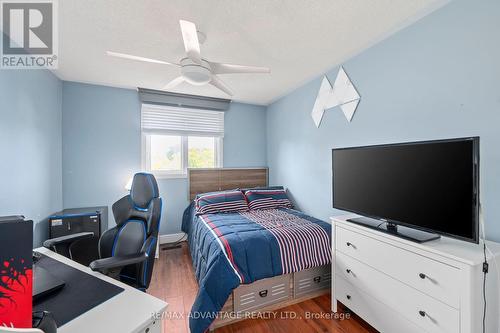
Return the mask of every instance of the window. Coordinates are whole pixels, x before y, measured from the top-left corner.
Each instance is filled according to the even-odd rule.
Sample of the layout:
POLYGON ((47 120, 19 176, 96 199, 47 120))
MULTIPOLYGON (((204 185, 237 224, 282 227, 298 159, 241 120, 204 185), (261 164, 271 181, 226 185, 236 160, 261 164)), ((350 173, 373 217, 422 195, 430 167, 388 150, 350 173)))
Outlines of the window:
POLYGON ((178 108, 162 106, 143 105, 142 112, 143 168, 161 178, 176 177, 185 177, 187 173, 187 168, 213 168, 222 166, 222 142, 224 127, 224 116, 223 112, 203 110, 178 108))

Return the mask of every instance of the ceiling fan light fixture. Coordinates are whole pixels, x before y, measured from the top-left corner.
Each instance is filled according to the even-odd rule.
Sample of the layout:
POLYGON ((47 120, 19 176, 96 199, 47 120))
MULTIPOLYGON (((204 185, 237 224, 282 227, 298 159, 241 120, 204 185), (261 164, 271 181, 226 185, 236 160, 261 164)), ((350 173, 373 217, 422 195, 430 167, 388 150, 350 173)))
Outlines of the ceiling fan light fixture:
POLYGON ((189 58, 181 59, 181 73, 185 81, 193 85, 199 86, 207 84, 210 82, 212 75, 211 71, 210 66, 207 61, 201 60, 200 64, 196 63, 189 58))
POLYGON ((211 76, 209 72, 208 73, 204 73, 200 71, 194 70, 196 71, 183 71, 182 75, 186 82, 196 86, 200 86, 208 84, 210 82, 211 76))

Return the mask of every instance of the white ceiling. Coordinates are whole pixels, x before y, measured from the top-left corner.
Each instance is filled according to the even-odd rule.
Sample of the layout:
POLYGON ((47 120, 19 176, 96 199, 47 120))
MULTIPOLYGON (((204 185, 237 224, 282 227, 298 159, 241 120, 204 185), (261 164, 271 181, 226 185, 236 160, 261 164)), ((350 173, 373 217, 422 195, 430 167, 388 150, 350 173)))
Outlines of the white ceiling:
MULTIPOLYGON (((201 48, 202 56, 212 61, 271 67, 271 74, 233 74, 220 76, 234 92, 233 100, 266 105, 359 52, 443 5, 447 1, 441 0, 208 0, 59 0, 60 24, 60 45, 59 68, 56 72, 60 79, 129 88, 141 87, 159 89, 179 74, 179 69, 172 66, 134 62, 105 56, 107 50, 177 62, 185 55, 178 20, 183 19, 195 22, 199 30, 208 36, 201 48)), ((183 83, 173 91, 185 93, 228 98, 212 86, 196 87, 183 83)))

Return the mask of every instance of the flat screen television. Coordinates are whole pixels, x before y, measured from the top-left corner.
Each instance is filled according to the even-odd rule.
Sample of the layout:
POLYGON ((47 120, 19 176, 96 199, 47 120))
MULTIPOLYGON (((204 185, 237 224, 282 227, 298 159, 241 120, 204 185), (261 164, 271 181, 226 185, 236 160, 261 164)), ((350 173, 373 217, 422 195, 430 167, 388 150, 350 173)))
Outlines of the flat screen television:
POLYGON ((349 219, 352 222, 389 232, 414 241, 421 242, 434 239, 442 235, 477 243, 479 239, 479 137, 467 138, 333 149, 332 153, 333 191, 333 208, 360 214, 364 217, 349 219))

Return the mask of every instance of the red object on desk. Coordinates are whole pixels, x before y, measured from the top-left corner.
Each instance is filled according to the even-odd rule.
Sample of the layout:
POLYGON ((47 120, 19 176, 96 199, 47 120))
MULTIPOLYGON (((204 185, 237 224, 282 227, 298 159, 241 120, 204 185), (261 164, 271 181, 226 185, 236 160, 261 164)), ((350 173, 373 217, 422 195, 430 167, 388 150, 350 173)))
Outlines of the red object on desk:
POLYGON ((32 328, 32 287, 33 283, 32 258, 33 228, 33 222, 14 218, 16 217, 8 217, 4 218, 0 218, 0 326, 20 328, 32 328))

